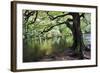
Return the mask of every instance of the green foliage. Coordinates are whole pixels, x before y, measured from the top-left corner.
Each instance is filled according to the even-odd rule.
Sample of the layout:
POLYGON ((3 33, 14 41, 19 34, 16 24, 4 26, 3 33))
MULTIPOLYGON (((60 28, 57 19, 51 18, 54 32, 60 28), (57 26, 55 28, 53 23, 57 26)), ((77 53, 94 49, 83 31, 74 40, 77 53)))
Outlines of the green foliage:
MULTIPOLYGON (((23 15, 23 43, 24 48, 23 51, 24 49, 23 56, 24 56, 23 59, 25 60, 22 60, 26 62, 35 61, 39 61, 39 59, 40 59, 44 56, 48 55, 48 56, 52 55, 52 53, 56 51, 57 52, 62 52, 68 48, 72 46, 73 42, 73 37, 72 32, 64 23, 60 25, 56 25, 63 22, 65 22, 69 17, 69 19, 73 19, 71 15, 60 17, 56 18, 58 19, 51 20, 49 16, 48 16, 46 12, 48 12, 46 11, 37 11, 37 18, 36 15, 36 11, 33 11, 33 14, 26 19, 25 18, 24 19, 25 15, 23 15), (51 30, 48 30, 49 29, 51 30)), ((90 23, 91 19, 91 14, 87 13, 85 13, 85 18, 81 18, 81 21, 80 21, 82 33, 91 32, 90 30, 91 28, 91 24, 90 26, 91 22, 90 23)), ((52 11, 48 11, 49 12, 50 15, 54 17, 68 13, 68 12, 52 11)), ((33 10, 28 10, 27 13, 31 12, 33 10)), ((23 14, 27 11, 25 10, 23 10, 23 14)))
POLYGON ((82 18, 80 24, 81 22, 81 29, 83 33, 87 33, 86 32, 90 33, 91 31, 90 32, 91 28, 91 24, 90 26, 91 22, 90 23, 91 19, 91 14, 89 13, 85 13, 84 17, 86 18, 82 18))

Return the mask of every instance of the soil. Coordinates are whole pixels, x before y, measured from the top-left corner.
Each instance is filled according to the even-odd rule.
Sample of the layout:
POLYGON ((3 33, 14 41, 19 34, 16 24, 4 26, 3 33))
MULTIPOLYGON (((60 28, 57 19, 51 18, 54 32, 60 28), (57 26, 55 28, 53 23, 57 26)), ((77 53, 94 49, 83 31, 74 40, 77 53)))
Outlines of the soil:
POLYGON ((62 53, 55 53, 52 55, 47 55, 40 59, 39 61, 57 61, 55 60, 59 61, 70 60, 78 60, 91 59, 91 51, 89 49, 88 51, 86 50, 83 51, 84 57, 83 59, 79 59, 79 55, 78 55, 74 53, 73 52, 72 50, 68 49, 66 50, 62 53))

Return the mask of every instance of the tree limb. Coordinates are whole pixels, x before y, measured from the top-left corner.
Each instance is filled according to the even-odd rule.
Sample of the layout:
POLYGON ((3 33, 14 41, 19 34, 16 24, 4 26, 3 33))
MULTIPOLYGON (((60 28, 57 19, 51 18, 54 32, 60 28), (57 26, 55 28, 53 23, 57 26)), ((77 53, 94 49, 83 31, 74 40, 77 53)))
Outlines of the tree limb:
POLYGON ((34 11, 29 12, 27 9, 23 15, 25 16, 25 20, 28 20, 30 16, 34 14, 36 12, 34 11))
POLYGON ((23 17, 24 21, 24 25, 25 24, 27 23, 30 16, 35 14, 35 11, 30 11, 29 13, 29 10, 25 10, 25 14, 24 12, 23 15, 24 19, 23 17))
POLYGON ((85 16, 84 17, 85 13, 83 13, 79 16, 84 18, 85 16))
POLYGON ((69 15, 69 13, 61 15, 55 16, 55 17, 49 14, 49 12, 47 12, 45 13, 49 16, 50 20, 54 20, 60 17, 65 17, 63 16, 69 15))
POLYGON ((38 16, 38 11, 35 12, 35 17, 33 21, 30 22, 30 24, 34 24, 38 16))
POLYGON ((73 28, 71 24, 70 25, 69 21, 74 21, 71 19, 69 19, 65 21, 52 26, 48 28, 43 30, 41 33, 42 34, 51 30, 56 26, 63 25, 61 24, 66 24, 66 25, 69 29, 73 30, 73 28))
POLYGON ((53 27, 58 26, 66 23, 64 22, 60 23, 59 23, 48 28, 49 29, 45 29, 40 33, 42 34, 49 31, 53 29, 53 27))
POLYGON ((70 21, 73 21, 73 19, 67 19, 66 22, 66 26, 72 30, 73 30, 73 25, 70 24, 70 21))

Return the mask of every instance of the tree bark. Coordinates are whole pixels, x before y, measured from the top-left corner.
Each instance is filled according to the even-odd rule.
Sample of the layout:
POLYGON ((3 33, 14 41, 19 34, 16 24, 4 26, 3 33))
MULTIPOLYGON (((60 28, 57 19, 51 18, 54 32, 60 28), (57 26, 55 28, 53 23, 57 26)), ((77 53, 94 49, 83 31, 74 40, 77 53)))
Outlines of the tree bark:
POLYGON ((79 57, 79 59, 83 59, 84 58, 83 53, 83 47, 84 49, 83 44, 83 38, 80 26, 80 18, 79 13, 72 13, 73 19, 73 28, 72 32, 73 36, 73 44, 72 48, 74 51, 79 57))

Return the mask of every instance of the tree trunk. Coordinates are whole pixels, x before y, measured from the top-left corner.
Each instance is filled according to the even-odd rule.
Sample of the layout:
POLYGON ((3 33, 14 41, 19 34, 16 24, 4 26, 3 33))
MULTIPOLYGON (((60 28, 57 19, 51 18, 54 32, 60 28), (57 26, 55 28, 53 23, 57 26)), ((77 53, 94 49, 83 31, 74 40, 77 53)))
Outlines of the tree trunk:
POLYGON ((72 32, 73 36, 73 44, 72 48, 74 51, 79 57, 79 59, 83 59, 84 58, 83 53, 83 47, 84 49, 83 44, 83 38, 80 26, 80 18, 79 13, 72 13, 73 19, 73 28, 72 32))

